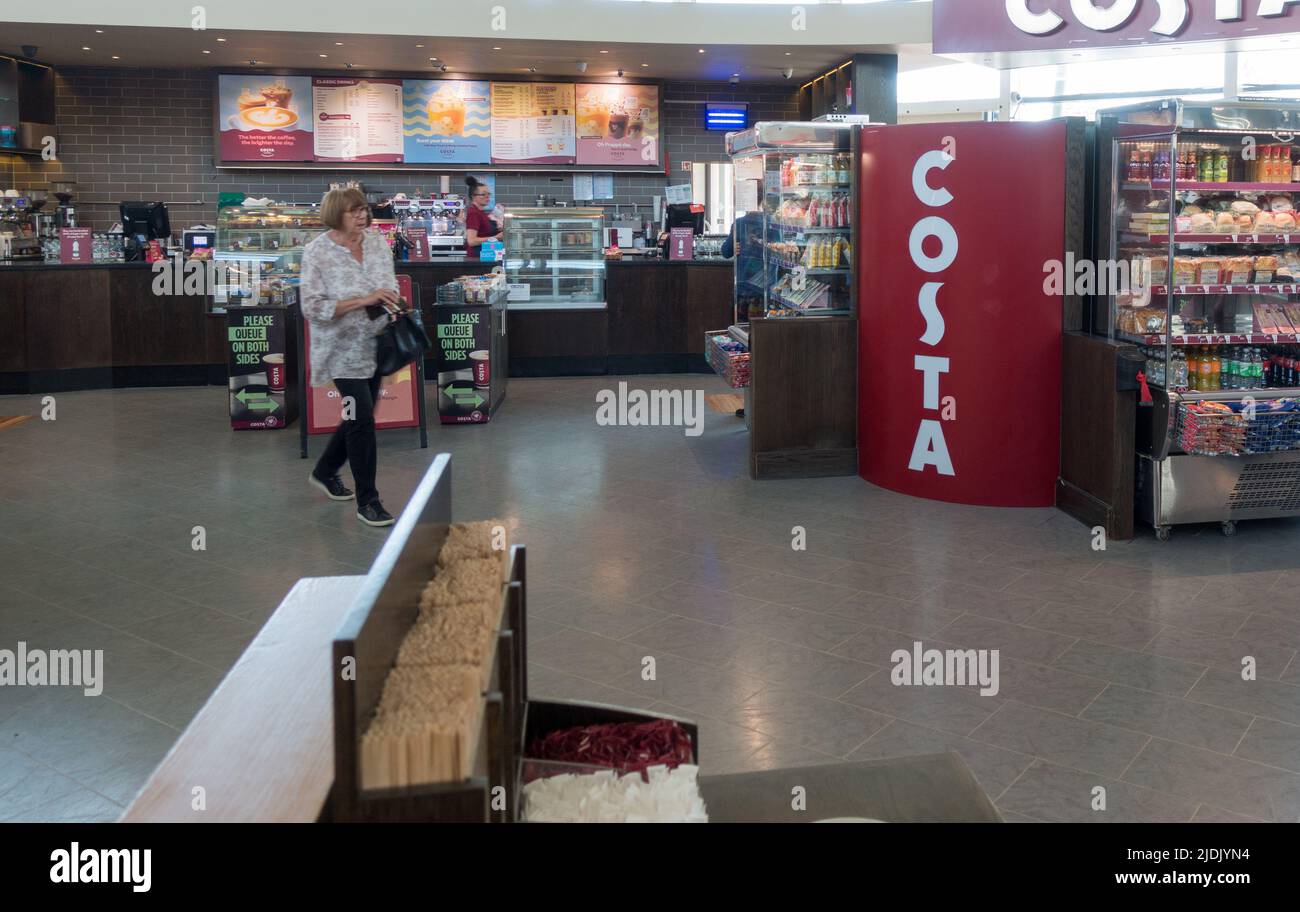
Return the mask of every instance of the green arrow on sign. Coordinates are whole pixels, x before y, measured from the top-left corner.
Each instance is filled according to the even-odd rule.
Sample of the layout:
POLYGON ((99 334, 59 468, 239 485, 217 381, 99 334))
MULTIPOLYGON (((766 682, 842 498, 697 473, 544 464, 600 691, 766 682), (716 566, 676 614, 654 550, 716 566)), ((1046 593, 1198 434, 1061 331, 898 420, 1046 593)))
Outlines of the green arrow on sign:
POLYGON ((256 400, 246 403, 246 407, 251 410, 266 410, 271 411, 276 409, 278 405, 275 401, 268 399, 256 400))
POLYGON ((252 402, 268 401, 267 393, 249 393, 246 388, 241 388, 236 394, 236 398, 243 404, 248 405, 252 402))
POLYGON ((464 389, 447 386, 446 391, 447 395, 455 402, 459 404, 470 404, 477 408, 486 401, 477 390, 471 389, 464 389))

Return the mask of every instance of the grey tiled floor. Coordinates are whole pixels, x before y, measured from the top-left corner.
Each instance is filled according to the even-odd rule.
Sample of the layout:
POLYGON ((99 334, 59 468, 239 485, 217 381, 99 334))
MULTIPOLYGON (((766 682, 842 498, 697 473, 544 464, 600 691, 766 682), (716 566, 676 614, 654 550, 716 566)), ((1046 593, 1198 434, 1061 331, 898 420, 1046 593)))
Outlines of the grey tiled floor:
MULTIPOLYGON (((505 410, 488 427, 433 428, 431 449, 421 452, 409 430, 381 433, 380 490, 393 513, 401 508, 435 452, 453 452, 454 508, 458 518, 505 517, 529 548, 532 692, 660 709, 699 720, 704 770, 719 772, 959 750, 1009 820, 1298 820, 1300 806, 1300 522, 1248 522, 1232 540, 1209 528, 1181 529, 1163 546, 1148 535, 1095 553, 1088 530, 1054 510, 1003 510, 925 503, 875 488, 855 478, 755 483, 744 472, 747 441, 741 422, 712 412, 699 439, 670 428, 599 428, 593 419, 601 379, 513 381, 505 410), (933 646, 1001 649, 1002 690, 991 698, 960 688, 899 688, 890 683, 890 654, 918 638, 933 646), (1258 662, 1258 681, 1241 680, 1242 656, 1258 662), (791 549, 792 526, 807 530, 807 551, 791 549), (1107 811, 1091 808, 1096 786, 1106 787, 1107 811), (656 658, 655 681, 641 677, 646 655, 656 658)), ((0 688, 0 820, 109 820, 120 812, 296 578, 364 572, 385 537, 307 487, 294 433, 233 433, 224 421, 224 390, 213 388, 59 394, 56 422, 33 421, 0 433, 0 647, 102 648, 106 657, 106 694, 92 699, 58 688, 0 688), (189 547, 196 524, 206 527, 207 551, 189 547)), ((644 387, 722 388, 712 377, 633 378, 644 387)), ((0 414, 35 413, 37 397, 0 397, 0 414)))

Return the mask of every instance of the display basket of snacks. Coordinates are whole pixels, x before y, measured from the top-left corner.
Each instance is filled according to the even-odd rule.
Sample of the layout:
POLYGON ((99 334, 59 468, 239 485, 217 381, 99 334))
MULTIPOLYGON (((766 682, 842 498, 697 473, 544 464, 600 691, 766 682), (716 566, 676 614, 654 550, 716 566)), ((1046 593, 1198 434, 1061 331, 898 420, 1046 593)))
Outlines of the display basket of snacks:
POLYGON ((1239 455, 1244 452, 1246 437, 1246 422, 1244 416, 1225 403, 1204 401, 1180 402, 1178 411, 1177 438, 1184 452, 1194 455, 1239 455))
POLYGON ((706 334, 706 359, 713 370, 733 389, 742 389, 749 386, 751 375, 751 354, 747 346, 725 331, 714 331, 706 334))
POLYGON ((1258 454, 1300 450, 1300 399, 1289 398, 1256 403, 1253 417, 1245 410, 1249 407, 1243 403, 1233 403, 1232 408, 1241 410, 1247 419, 1247 427, 1244 445, 1245 453, 1258 454))

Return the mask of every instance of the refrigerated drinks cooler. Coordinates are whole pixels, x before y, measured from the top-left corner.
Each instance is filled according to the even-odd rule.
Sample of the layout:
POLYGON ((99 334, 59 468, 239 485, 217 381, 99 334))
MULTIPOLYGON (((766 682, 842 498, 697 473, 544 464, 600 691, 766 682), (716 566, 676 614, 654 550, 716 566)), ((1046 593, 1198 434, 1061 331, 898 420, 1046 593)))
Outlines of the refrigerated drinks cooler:
POLYGON ((856 305, 852 240, 856 211, 856 124, 764 122, 746 131, 726 135, 727 150, 733 161, 738 211, 745 200, 757 205, 736 222, 736 323, 745 323, 750 318, 774 318, 853 315, 856 305))
POLYGON ((1128 266, 1130 281, 1100 298, 1110 304, 1106 328, 1111 338, 1134 343, 1146 356, 1146 379, 1152 402, 1139 408, 1136 514, 1155 528, 1158 538, 1167 541, 1175 524, 1220 522, 1225 535, 1233 535, 1238 520, 1300 516, 1300 213, 1299 144, 1293 139, 1300 122, 1300 105, 1236 102, 1221 104, 1167 100, 1103 112, 1098 121, 1103 154, 1110 153, 1109 200, 1101 200, 1111 262, 1128 266))
POLYGON ((710 365, 731 387, 746 390, 746 418, 752 429, 753 403, 750 393, 750 320, 854 316, 856 312, 856 287, 853 251, 853 226, 856 220, 856 125, 818 122, 762 122, 748 130, 726 135, 726 148, 734 163, 736 212, 743 212, 733 227, 735 249, 733 326, 706 333, 705 352, 710 365))

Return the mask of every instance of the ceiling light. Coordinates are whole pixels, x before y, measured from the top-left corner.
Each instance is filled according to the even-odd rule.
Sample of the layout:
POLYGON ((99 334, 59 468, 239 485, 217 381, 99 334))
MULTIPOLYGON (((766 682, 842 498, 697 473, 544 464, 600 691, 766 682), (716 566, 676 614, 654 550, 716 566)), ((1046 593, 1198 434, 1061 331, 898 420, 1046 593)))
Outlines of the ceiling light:
POLYGON ((83 46, 82 49, 84 51, 89 51, 92 49, 89 47, 83 46))
POLYGON ((340 41, 338 41, 334 43, 337 46, 343 46, 344 43, 340 41))
POLYGON ((105 32, 101 29, 96 29, 95 32, 97 34, 102 34, 105 32))
POLYGON ((120 58, 120 56, 116 55, 112 55, 112 58, 110 59, 119 60, 120 58))
POLYGON ((228 39, 220 37, 219 37, 216 40, 219 42, 224 42, 228 39))
POLYGON ((201 52, 204 54, 211 54, 211 51, 206 49, 205 49, 201 52))
POLYGON ((785 52, 785 56, 791 56, 792 54, 792 52, 785 52))
POLYGON ((424 45, 422 44, 416 44, 415 46, 418 48, 424 48, 424 45))
POLYGON ((327 58, 327 55, 322 53, 322 54, 317 55, 321 58, 327 58))
POLYGON ((502 48, 498 46, 494 46, 492 49, 495 51, 500 51, 502 48))
POLYGON ((610 52, 607 50, 600 50, 599 53, 603 54, 607 54, 610 52))
POLYGON ((650 65, 647 63, 641 63, 640 66, 643 67, 647 67, 650 65))
POLYGON ((705 53, 705 49, 701 48, 702 49, 698 49, 698 53, 702 54, 705 53))

